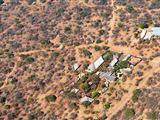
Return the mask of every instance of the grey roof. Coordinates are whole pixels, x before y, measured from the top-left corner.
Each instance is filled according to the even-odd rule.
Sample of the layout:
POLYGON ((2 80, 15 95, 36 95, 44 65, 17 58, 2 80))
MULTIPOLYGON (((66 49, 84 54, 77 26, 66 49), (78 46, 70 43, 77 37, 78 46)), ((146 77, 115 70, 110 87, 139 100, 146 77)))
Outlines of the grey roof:
POLYGON ((79 66, 76 62, 73 66, 73 70, 76 71, 80 66, 80 64, 79 66))
POLYGON ((116 78, 114 74, 110 75, 110 73, 106 72, 100 72, 100 74, 99 74, 101 78, 105 78, 105 79, 110 81, 114 81, 116 78))
POLYGON ((94 63, 92 63, 88 66, 88 70, 86 71, 90 72, 93 72, 94 71, 100 66, 104 63, 104 60, 101 55, 99 58, 94 61, 94 63))
POLYGON ((143 39, 146 34, 147 30, 145 29, 143 29, 140 35, 140 38, 143 39))
POLYGON ((82 103, 86 101, 93 102, 94 99, 93 99, 89 97, 86 96, 80 99, 81 104, 82 103))
POLYGON ((115 58, 110 62, 109 66, 112 67, 119 61, 117 60, 119 59, 115 58))

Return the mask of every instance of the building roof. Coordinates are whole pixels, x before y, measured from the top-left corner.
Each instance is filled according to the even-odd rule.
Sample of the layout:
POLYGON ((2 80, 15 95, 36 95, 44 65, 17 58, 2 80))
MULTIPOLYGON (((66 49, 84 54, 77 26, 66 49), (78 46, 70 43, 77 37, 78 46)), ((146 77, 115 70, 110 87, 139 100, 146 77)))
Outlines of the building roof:
POLYGON ((95 69, 95 67, 93 63, 92 63, 87 67, 89 68, 85 71, 89 72, 93 72, 95 69))
POLYGON ((114 81, 116 78, 114 74, 110 75, 110 73, 106 72, 100 72, 100 74, 99 74, 101 78, 105 78, 105 79, 110 81, 114 81))
POLYGON ((89 97, 86 96, 80 99, 81 104, 82 103, 87 101, 92 102, 93 102, 94 99, 93 99, 89 97))
POLYGON ((160 36, 160 27, 152 27, 151 29, 153 33, 153 35, 158 36, 160 36))
POLYGON ((126 75, 130 73, 131 73, 132 69, 130 68, 123 68, 125 69, 120 69, 120 72, 126 75))
POLYGON ((79 66, 76 62, 73 66, 73 70, 76 71, 80 66, 80 64, 79 66))
POLYGON ((109 66, 112 67, 119 61, 117 60, 119 59, 115 58, 110 62, 109 66))
POLYGON ((101 55, 94 63, 95 69, 99 68, 98 67, 104 63, 104 60, 101 55))
POLYGON ((76 93, 79 91, 79 90, 75 88, 74 88, 70 91, 76 93))
POLYGON ((135 57, 130 57, 132 58, 128 61, 133 65, 134 65, 138 64, 141 60, 141 58, 135 57))
POLYGON ((140 38, 143 39, 146 34, 147 30, 145 29, 143 29, 140 35, 140 38))
POLYGON ((91 63, 88 67, 88 68, 87 72, 91 72, 95 71, 98 67, 104 63, 104 61, 101 55, 99 58, 94 61, 94 63, 91 63))
POLYGON ((150 40, 152 38, 153 34, 153 32, 147 32, 144 38, 144 40, 150 40))

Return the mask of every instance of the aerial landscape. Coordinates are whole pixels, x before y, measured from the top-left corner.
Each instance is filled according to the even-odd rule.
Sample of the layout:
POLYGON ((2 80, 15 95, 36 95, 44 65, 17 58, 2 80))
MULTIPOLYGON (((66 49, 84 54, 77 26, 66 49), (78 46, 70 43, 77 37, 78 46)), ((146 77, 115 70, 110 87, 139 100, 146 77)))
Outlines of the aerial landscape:
POLYGON ((160 0, 0 0, 0 120, 160 120, 160 0))

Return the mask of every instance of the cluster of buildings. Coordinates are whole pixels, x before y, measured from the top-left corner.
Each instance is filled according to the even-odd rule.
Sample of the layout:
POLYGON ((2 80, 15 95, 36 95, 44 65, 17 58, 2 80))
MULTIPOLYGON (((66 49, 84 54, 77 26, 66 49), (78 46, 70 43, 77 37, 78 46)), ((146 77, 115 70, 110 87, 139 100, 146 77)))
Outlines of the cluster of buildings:
MULTIPOLYGON (((110 51, 107 52, 101 56, 97 58, 94 62, 89 65, 86 71, 88 73, 96 74, 101 80, 105 80, 104 84, 107 86, 101 89, 103 90, 99 91, 99 93, 102 93, 106 91, 108 86, 110 82, 114 81, 123 77, 123 75, 126 75, 132 72, 133 67, 138 64, 141 60, 141 58, 130 55, 131 54, 126 55, 122 53, 117 53, 110 51), (119 65, 118 64, 123 64, 127 65, 125 66, 122 65, 122 67, 116 71, 115 70, 115 66, 119 65), (128 64, 125 64, 126 62, 128 64)), ((80 101, 81 102, 87 101, 92 102, 94 99, 90 97, 86 96, 85 96, 81 98, 80 101)), ((82 78, 85 74, 86 73, 79 73, 78 76, 77 81, 74 82, 76 82, 82 78)), ((74 70, 76 71, 79 67, 81 65, 78 65, 77 63, 73 65, 74 70)), ((75 91, 76 93, 80 90, 73 88, 72 91, 75 91)))
POLYGON ((153 36, 160 37, 160 27, 153 27, 149 29, 143 29, 140 35, 140 38, 143 40, 151 40, 151 39, 153 36))

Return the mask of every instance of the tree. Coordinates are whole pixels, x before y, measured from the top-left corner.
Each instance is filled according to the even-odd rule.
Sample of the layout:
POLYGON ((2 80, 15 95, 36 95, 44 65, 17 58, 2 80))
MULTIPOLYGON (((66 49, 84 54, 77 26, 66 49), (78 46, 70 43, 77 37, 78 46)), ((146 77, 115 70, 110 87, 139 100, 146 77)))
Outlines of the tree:
POLYGON ((23 59, 23 62, 26 63, 30 63, 34 62, 34 58, 32 57, 27 57, 23 59))
POLYGON ((128 108, 125 110, 125 114, 126 118, 132 118, 135 114, 135 110, 132 108, 128 108))
POLYGON ((96 41, 97 45, 98 43, 102 43, 104 41, 100 39, 97 39, 96 41))
POLYGON ((110 108, 110 104, 108 103, 107 102, 104 106, 105 109, 109 109, 110 108))
POLYGON ((91 103, 88 101, 84 101, 82 104, 87 108, 91 103))
POLYGON ((148 24, 144 23, 140 23, 139 26, 141 29, 148 28, 148 24))
POLYGON ((127 68, 129 64, 128 65, 128 61, 120 61, 114 68, 115 71, 117 71, 124 68, 127 68))
POLYGON ((57 97, 54 95, 49 95, 45 97, 45 100, 48 102, 52 102, 56 101, 57 97))
POLYGON ((0 0, 0 5, 4 3, 4 0, 0 0))
POLYGON ((149 115, 149 119, 152 120, 156 120, 156 116, 155 112, 151 112, 149 115))
POLYGON ((132 98, 131 98, 133 102, 136 102, 138 99, 139 94, 140 96, 141 90, 139 89, 135 89, 133 92, 132 98))
POLYGON ((134 6, 127 6, 127 8, 126 8, 129 13, 131 13, 135 11, 136 10, 132 7, 134 6))
POLYGON ((91 95, 93 97, 91 98, 95 98, 99 97, 100 93, 96 91, 93 91, 91 95))
POLYGON ((90 85, 86 82, 81 84, 81 88, 86 92, 90 90, 90 85))

